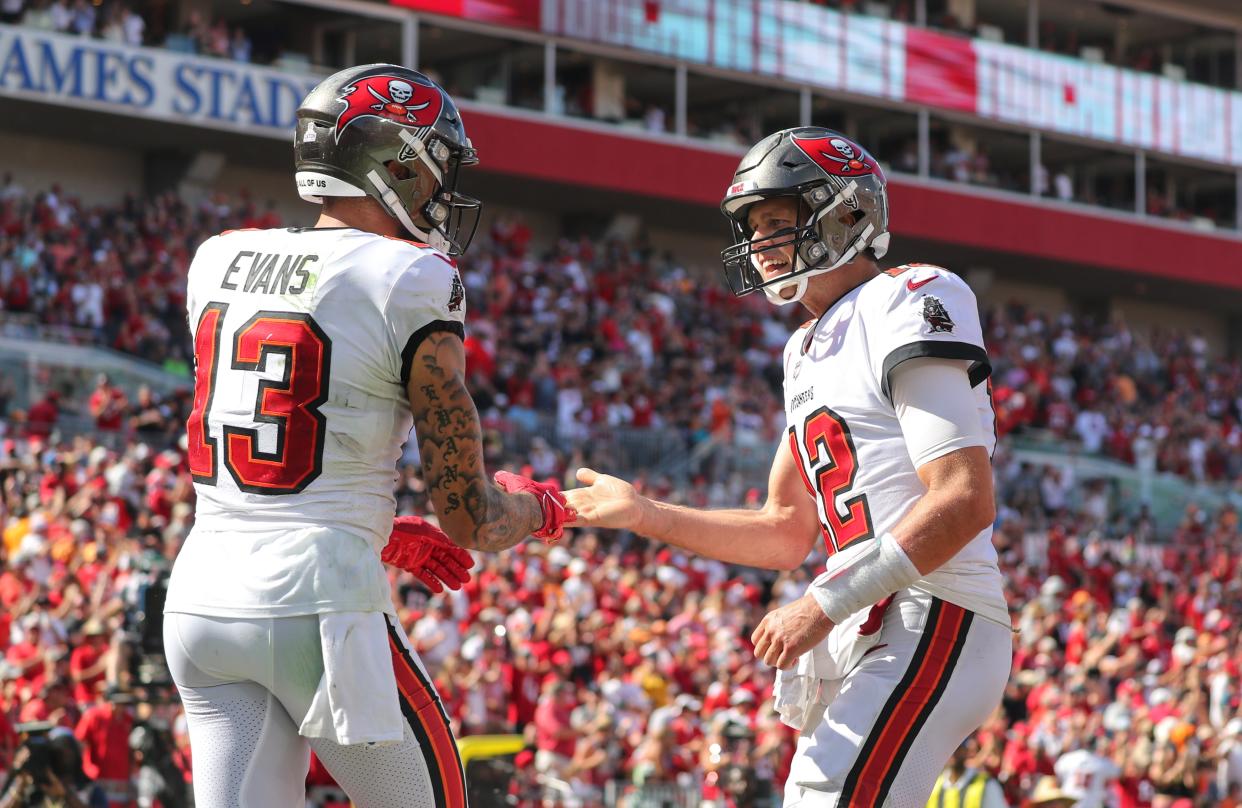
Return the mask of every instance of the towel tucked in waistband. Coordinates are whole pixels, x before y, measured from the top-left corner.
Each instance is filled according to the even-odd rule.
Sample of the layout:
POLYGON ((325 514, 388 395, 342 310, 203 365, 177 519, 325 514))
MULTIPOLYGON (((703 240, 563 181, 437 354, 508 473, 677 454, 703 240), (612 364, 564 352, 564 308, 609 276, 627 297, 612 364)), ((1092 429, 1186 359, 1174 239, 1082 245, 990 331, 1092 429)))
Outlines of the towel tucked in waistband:
POLYGON ((891 596, 873 606, 855 613, 833 629, 825 640, 801 656, 794 667, 778 672, 774 693, 774 707, 782 723, 804 733, 809 732, 817 726, 827 705, 837 693, 844 678, 879 641, 883 614, 892 600, 891 596))
POLYGON ((327 739, 343 745, 366 743, 400 743, 404 737, 404 718, 401 713, 389 646, 385 616, 379 612, 343 612, 319 614, 319 627, 324 666, 324 672, 309 709, 299 728, 299 733, 306 737, 327 739))

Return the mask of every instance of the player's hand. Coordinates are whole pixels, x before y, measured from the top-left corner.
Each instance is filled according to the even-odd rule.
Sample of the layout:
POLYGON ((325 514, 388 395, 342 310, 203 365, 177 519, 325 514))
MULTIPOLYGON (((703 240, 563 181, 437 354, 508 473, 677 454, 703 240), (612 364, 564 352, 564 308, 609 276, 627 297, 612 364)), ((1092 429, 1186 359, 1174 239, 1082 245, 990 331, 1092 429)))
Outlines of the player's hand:
POLYGON ((507 471, 497 471, 494 476, 495 483, 508 493, 528 493, 533 495, 539 503, 543 517, 542 527, 530 534, 549 543, 562 538, 564 525, 573 521, 576 516, 572 508, 567 505, 565 497, 554 479, 542 483, 507 471))
POLYGON ((447 535, 437 527, 417 516, 403 516, 395 519, 389 540, 381 555, 382 561, 411 573, 418 577, 428 589, 437 594, 443 592, 445 587, 456 591, 472 578, 468 570, 474 563, 469 552, 453 543, 447 535))
POLYGON ((770 612, 763 618, 751 637, 756 657, 772 667, 783 670, 793 667, 801 656, 827 637, 834 625, 813 597, 805 595, 794 602, 770 612))
POLYGON ((619 529, 631 529, 637 526, 643 514, 642 499, 631 483, 616 477, 599 473, 589 468, 580 468, 576 473, 576 479, 586 487, 565 491, 567 501, 576 513, 574 525, 619 529))

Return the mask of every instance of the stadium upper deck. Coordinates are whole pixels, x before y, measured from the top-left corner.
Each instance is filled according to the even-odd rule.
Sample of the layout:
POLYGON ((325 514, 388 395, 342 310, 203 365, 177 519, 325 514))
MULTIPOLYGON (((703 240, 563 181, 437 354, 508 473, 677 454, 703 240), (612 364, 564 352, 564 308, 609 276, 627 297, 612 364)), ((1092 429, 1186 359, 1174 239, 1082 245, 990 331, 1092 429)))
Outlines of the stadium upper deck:
POLYGON ((0 163, 32 188, 63 180, 71 163, 77 192, 103 198, 131 191, 244 187, 296 211, 287 178, 287 140, 297 99, 325 70, 347 63, 388 59, 415 65, 441 80, 462 103, 484 161, 470 185, 490 202, 542 212, 570 229, 601 231, 619 212, 641 218, 657 243, 690 246, 705 265, 720 227, 713 208, 745 142, 776 128, 807 123, 834 126, 870 145, 886 162, 893 184, 895 256, 942 262, 1013 293, 1021 282, 1055 290, 1051 304, 1108 310, 1111 301, 1127 297, 1217 310, 1222 332, 1240 331, 1228 317, 1242 306, 1242 241, 1236 233, 1242 141, 1237 52, 1242 16, 1211 3, 1086 5, 1040 0, 1015 17, 1012 4, 983 0, 806 3, 795 0, 511 0, 482 4, 466 0, 400 0, 408 9, 376 2, 121 3, 105 1, 82 37, 80 21, 46 14, 56 4, 34 3, 0 27, 0 94, 9 97, 0 163))

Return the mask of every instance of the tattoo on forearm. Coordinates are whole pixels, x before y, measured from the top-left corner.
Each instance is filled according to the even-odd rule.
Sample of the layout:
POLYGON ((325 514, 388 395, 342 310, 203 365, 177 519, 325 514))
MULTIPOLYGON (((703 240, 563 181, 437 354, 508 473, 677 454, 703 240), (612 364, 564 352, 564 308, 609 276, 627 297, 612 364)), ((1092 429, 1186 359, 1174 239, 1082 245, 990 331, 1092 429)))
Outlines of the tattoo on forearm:
POLYGON ((484 477, 482 437, 477 412, 460 372, 443 364, 451 355, 453 335, 446 333, 431 333, 419 350, 420 363, 414 371, 419 374, 418 397, 412 403, 426 486, 445 528, 460 541, 460 530, 454 532, 452 527, 464 528, 468 534, 465 542, 472 550, 497 551, 514 546, 542 524, 542 512, 532 496, 508 496, 484 477))

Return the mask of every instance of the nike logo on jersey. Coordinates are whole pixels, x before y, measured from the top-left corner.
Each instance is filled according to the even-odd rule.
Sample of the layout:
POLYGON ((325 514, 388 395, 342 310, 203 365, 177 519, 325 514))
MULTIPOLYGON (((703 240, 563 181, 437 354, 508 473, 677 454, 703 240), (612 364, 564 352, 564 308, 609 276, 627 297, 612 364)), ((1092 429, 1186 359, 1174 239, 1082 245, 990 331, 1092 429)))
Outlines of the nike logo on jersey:
POLYGON ((909 291, 913 292, 925 285, 935 280, 939 276, 932 276, 917 282, 912 279, 907 281, 907 287, 909 291))

